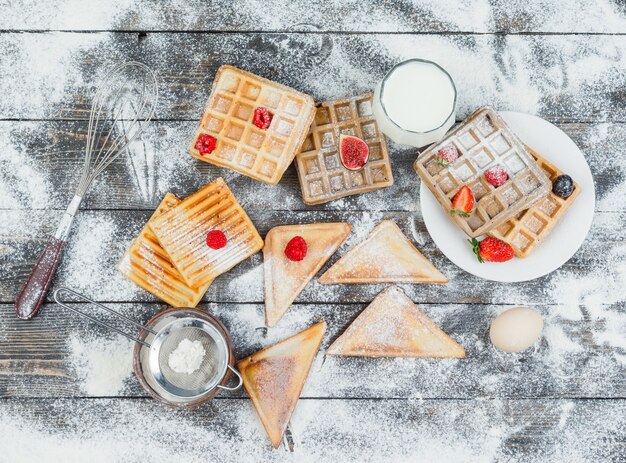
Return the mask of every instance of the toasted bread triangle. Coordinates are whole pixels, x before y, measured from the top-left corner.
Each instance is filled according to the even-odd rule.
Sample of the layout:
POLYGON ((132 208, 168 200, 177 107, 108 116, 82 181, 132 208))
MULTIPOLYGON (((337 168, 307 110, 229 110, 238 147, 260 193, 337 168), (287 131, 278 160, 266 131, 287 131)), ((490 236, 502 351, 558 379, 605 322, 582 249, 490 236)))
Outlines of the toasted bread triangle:
POLYGON ((244 386, 254 405, 261 421, 274 447, 278 448, 285 430, 299 398, 313 361, 321 343, 326 327, 326 323, 322 321, 274 345, 268 347, 238 362, 238 368, 242 376, 244 386))
POLYGON ((330 257, 345 240, 350 233, 352 228, 349 223, 317 223, 313 224, 279 226, 270 230, 266 236, 264 248, 265 312, 266 326, 271 327, 275 325, 310 281, 330 257), (288 259, 283 252, 287 244, 294 236, 302 236, 307 243, 307 255, 302 261, 295 262, 288 259))
POLYGON ((435 268, 433 264, 415 248, 393 221, 385 220, 376 227, 365 240, 353 247, 318 279, 321 284, 377 283, 447 283, 447 278, 435 268))
POLYGON ((418 357, 465 358, 465 350, 427 317, 398 286, 390 286, 377 295, 367 308, 352 322, 341 336, 329 347, 327 354, 345 356, 386 357, 418 357))

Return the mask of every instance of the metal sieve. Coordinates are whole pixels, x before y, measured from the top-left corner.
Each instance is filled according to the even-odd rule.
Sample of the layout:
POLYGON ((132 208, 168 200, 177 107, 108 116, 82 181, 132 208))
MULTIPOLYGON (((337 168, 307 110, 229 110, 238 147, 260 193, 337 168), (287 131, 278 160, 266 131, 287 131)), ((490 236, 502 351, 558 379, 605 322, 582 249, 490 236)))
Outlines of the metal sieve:
POLYGON ((134 352, 134 369, 139 382, 154 397, 168 404, 182 406, 196 405, 214 396, 220 389, 237 390, 242 386, 242 376, 233 368, 234 358, 229 337, 223 325, 216 319, 208 314, 197 309, 187 308, 168 309, 155 316, 144 325, 138 323, 114 310, 68 288, 59 288, 54 293, 54 300, 60 305, 92 321, 119 333, 136 342, 134 352), (169 356, 184 339, 200 342, 206 352, 198 369, 191 373, 179 373, 169 367, 169 356), (140 328, 139 336, 133 336, 90 315, 67 304, 61 296, 64 291, 80 301, 92 304, 140 328), (238 378, 238 385, 231 387, 225 385, 232 373, 238 378))

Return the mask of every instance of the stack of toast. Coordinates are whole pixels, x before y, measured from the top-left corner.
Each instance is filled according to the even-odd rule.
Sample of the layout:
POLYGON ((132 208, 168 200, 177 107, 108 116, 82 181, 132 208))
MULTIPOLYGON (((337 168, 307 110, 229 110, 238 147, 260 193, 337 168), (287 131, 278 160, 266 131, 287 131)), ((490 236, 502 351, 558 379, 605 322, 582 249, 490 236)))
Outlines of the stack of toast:
POLYGON ((154 214, 118 264, 118 270, 129 279, 174 307, 195 307, 214 279, 257 252, 262 248, 263 242, 254 225, 222 178, 219 178, 182 201, 168 193, 154 214), (226 244, 219 249, 213 249, 207 245, 207 235, 212 231, 219 231, 225 236, 226 244))

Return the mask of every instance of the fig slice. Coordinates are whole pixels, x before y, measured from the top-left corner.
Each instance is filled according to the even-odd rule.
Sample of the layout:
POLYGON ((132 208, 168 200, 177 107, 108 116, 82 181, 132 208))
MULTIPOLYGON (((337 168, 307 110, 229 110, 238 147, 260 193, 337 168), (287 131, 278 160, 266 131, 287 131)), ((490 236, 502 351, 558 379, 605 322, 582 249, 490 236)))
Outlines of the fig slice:
POLYGON ((369 146, 364 141, 357 137, 346 135, 341 135, 340 138, 339 149, 341 161, 344 167, 350 170, 359 170, 363 168, 367 162, 369 157, 369 146))

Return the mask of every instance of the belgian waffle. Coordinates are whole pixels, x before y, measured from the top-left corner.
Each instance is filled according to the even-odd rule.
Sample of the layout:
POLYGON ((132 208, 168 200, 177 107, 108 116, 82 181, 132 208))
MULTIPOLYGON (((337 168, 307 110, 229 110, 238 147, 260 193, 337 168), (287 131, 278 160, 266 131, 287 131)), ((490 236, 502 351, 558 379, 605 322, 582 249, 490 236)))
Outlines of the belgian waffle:
POLYGON ((193 288, 186 284, 184 280, 170 260, 168 255, 163 249, 150 227, 154 219, 179 204, 180 200, 171 193, 167 193, 155 212, 121 259, 117 267, 118 271, 136 284, 173 307, 195 307, 199 302, 212 282, 206 283, 200 287, 193 288))
POLYGON ((298 151, 308 131, 315 112, 314 102, 311 97, 285 86, 228 65, 224 65, 219 68, 199 127, 190 149, 191 155, 200 160, 231 169, 266 183, 277 184, 298 151), (264 130, 260 129, 253 124, 254 111, 258 106, 268 109, 273 116, 270 126, 264 130), (195 148, 198 137, 203 134, 209 134, 217 140, 216 147, 211 153, 203 155, 195 148))
MULTIPOLYGON (((567 198, 562 198, 551 192, 533 206, 489 232, 489 234, 510 244, 518 257, 526 257, 532 253, 553 228, 574 202, 580 193, 580 186, 575 182, 573 193, 567 198)), ((527 145, 529 151, 552 182, 559 176, 564 174, 558 168, 544 159, 527 145)))
POLYGON ((470 237, 477 237, 497 227, 538 202, 547 195, 551 188, 550 180, 514 133, 509 128, 497 112, 489 107, 480 107, 441 141, 431 146, 421 153, 414 164, 414 168, 452 220, 470 237), (470 186, 477 204, 469 218, 450 214, 452 199, 463 185, 470 186), (497 189, 486 181, 483 174, 487 169, 499 165, 504 167, 510 179, 497 189), (449 145, 454 145, 460 154, 459 158, 446 167, 438 165, 436 159, 438 151, 449 145))
POLYGON ((343 197, 372 191, 392 186, 393 179, 387 147, 385 139, 379 129, 372 112, 372 93, 356 97, 327 101, 318 106, 310 131, 302 146, 301 151, 295 158, 304 202, 310 205, 323 203, 343 197), (351 135, 364 140, 369 146, 369 160, 361 170, 353 171, 344 167, 339 156, 339 135, 351 135))
POLYGON ((222 178, 218 178, 181 202, 176 206, 155 218, 150 225, 152 230, 187 284, 193 287, 199 287, 207 284, 220 275, 260 250, 263 246, 263 242, 255 227, 222 178), (226 235, 227 243, 225 247, 216 250, 209 247, 206 242, 207 233, 213 230, 220 230, 226 235))

